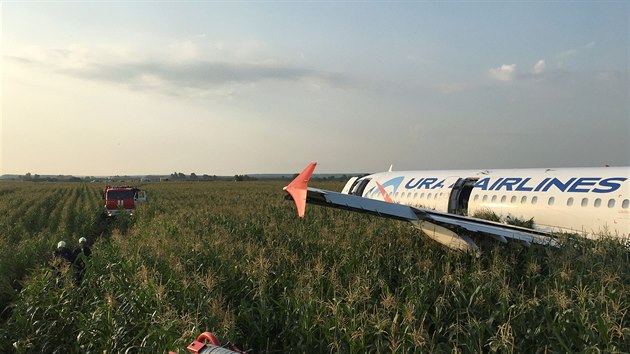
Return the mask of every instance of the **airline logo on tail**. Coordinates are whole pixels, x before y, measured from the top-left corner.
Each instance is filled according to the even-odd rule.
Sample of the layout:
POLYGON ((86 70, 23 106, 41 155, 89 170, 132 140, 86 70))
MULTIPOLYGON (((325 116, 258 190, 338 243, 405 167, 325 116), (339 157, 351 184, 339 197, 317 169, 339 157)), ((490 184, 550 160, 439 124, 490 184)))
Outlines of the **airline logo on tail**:
MULTIPOLYGON (((383 195, 386 200, 389 198, 389 194, 391 194, 396 193, 404 178, 403 176, 399 176, 391 179, 382 184, 381 184, 377 182, 377 187, 383 195), (393 191, 390 193, 386 193, 385 189, 390 186, 393 187, 393 191)), ((368 194, 371 194, 374 190, 375 187, 372 187, 368 192, 368 194)))

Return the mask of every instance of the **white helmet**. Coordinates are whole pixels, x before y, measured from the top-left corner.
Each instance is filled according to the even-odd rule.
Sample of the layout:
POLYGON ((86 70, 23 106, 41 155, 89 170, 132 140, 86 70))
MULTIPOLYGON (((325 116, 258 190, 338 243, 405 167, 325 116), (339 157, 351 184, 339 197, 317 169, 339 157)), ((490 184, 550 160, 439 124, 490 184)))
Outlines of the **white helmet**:
POLYGON ((81 237, 79 240, 79 243, 87 242, 86 238, 85 237, 81 237))
POLYGON ((65 241, 60 241, 59 243, 58 241, 57 248, 61 248, 66 246, 66 245, 65 241))

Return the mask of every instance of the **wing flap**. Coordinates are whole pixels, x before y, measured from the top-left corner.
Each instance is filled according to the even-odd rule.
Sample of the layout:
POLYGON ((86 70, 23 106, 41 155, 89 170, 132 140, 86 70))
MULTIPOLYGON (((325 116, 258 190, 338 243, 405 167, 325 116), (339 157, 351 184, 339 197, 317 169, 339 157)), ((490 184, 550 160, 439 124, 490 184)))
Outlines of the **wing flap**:
POLYGON ((476 233, 488 234, 494 236, 503 242, 507 239, 522 241, 528 244, 530 243, 555 246, 559 246, 558 242, 548 234, 543 232, 504 224, 496 223, 485 220, 449 214, 444 214, 431 211, 427 211, 428 216, 436 222, 462 228, 468 231, 476 233))

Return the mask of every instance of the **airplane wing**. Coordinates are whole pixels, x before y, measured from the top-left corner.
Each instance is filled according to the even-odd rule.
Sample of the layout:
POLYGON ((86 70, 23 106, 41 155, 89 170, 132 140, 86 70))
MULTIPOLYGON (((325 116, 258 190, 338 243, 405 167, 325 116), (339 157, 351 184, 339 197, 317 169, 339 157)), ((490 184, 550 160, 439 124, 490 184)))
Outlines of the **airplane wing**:
POLYGON ((505 243, 509 240, 519 241, 528 245, 532 243, 545 245, 558 246, 558 242, 550 235, 544 232, 475 218, 439 212, 427 209, 415 207, 314 188, 307 186, 316 164, 312 163, 284 189, 289 194, 286 199, 293 199, 298 209, 298 215, 303 218, 307 203, 364 213, 400 220, 408 221, 438 242, 455 249, 478 252, 478 247, 465 232, 490 237, 500 242, 505 243))

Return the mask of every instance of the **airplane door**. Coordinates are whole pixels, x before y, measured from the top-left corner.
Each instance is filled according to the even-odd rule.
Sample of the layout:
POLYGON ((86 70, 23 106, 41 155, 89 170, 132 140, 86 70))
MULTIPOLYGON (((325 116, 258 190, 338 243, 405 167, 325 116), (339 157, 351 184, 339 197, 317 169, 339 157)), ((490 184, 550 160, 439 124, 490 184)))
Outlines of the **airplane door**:
POLYGON ((461 178, 459 178, 453 186, 453 187, 450 194, 448 205, 448 211, 446 212, 453 214, 458 214, 458 201, 462 191, 465 181, 465 179, 461 178))
POLYGON ((372 179, 366 178, 355 183, 350 190, 349 194, 359 196, 363 196, 363 191, 364 193, 365 188, 370 181, 372 179))
POLYGON ((477 180, 476 178, 459 178, 453 185, 450 195, 448 203, 448 213, 462 215, 466 215, 468 210, 468 203, 473 187, 477 180))
POLYGON ((349 179, 345 185, 341 193, 345 194, 349 194, 351 189, 359 178, 360 177, 353 177, 349 179))

